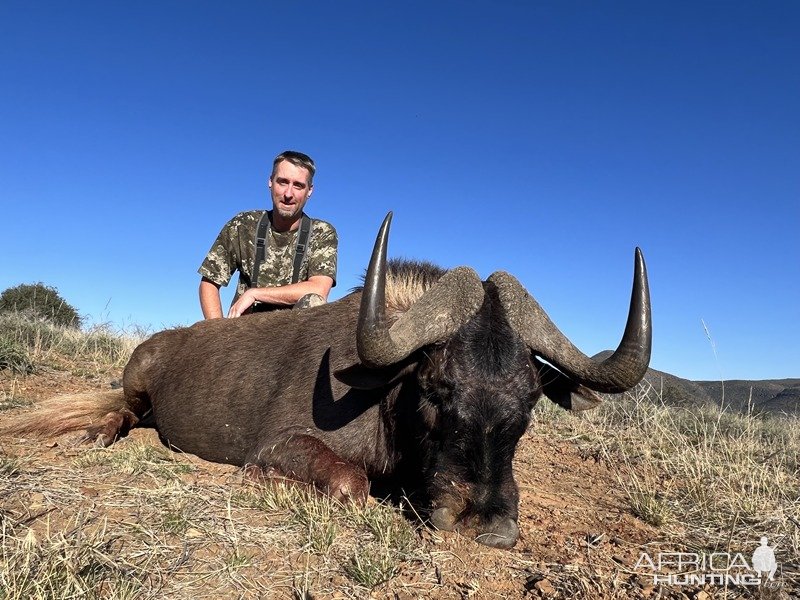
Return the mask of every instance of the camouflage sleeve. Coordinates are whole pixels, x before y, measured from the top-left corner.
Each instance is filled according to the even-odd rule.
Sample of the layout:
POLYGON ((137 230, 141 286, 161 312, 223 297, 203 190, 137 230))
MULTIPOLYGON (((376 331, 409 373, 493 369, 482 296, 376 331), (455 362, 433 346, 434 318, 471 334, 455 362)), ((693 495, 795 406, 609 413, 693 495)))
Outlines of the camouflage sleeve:
POLYGON ((220 232, 205 258, 198 271, 200 275, 221 286, 227 286, 234 272, 237 268, 237 258, 236 253, 238 233, 237 226, 239 214, 227 223, 220 232))
POLYGON ((338 236, 333 226, 326 222, 322 221, 315 221, 309 246, 308 277, 323 275, 331 277, 336 285, 337 265, 338 236))

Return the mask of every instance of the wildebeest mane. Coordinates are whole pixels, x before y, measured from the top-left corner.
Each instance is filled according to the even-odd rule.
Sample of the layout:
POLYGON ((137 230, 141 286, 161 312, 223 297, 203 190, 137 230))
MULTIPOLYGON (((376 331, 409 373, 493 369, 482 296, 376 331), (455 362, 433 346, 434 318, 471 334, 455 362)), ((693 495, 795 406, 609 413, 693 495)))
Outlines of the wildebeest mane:
MULTIPOLYGON (((387 315, 390 319, 398 314, 406 311, 431 287, 445 274, 447 270, 428 261, 423 261, 397 258, 387 261, 386 294, 387 315)), ((357 286, 352 291, 361 291, 364 286, 357 286)), ((364 281, 365 275, 361 275, 361 280, 364 281)))

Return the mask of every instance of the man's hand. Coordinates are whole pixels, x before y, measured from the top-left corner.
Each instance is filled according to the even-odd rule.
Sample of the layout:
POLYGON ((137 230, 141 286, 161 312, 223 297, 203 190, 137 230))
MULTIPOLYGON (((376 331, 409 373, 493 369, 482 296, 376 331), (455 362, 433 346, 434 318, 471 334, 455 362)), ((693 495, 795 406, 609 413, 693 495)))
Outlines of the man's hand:
POLYGON ((242 316, 256 301, 277 306, 290 307, 307 294, 316 294, 325 302, 334 280, 327 276, 313 276, 306 281, 277 287, 251 288, 246 290, 231 307, 228 313, 228 318, 234 318, 242 316))
POLYGON ((234 318, 242 316, 256 301, 255 294, 253 293, 253 289, 248 289, 243 293, 231 307, 228 313, 228 318, 234 318))

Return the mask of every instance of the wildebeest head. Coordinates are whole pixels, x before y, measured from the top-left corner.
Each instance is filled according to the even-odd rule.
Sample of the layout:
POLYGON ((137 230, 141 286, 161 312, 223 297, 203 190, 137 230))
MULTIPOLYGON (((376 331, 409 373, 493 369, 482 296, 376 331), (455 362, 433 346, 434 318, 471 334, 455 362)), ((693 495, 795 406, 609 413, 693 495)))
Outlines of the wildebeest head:
POLYGON ((465 528, 477 532, 477 541, 491 546, 511 547, 519 536, 517 521, 518 490, 512 474, 512 461, 517 444, 528 425, 532 408, 543 390, 554 400, 570 409, 582 402, 588 407, 599 400, 593 391, 620 393, 639 383, 648 366, 651 346, 650 307, 646 271, 641 253, 637 248, 633 292, 626 330, 616 352, 600 363, 583 354, 559 331, 536 302, 513 276, 497 271, 483 283, 472 269, 460 267, 444 273, 424 294, 396 319, 387 315, 385 297, 387 264, 386 259, 390 213, 381 227, 365 279, 357 335, 359 357, 364 365, 387 373, 420 349, 416 370, 420 394, 420 414, 425 433, 422 440, 426 471, 425 476, 432 507, 431 522, 441 529, 465 528), (538 360, 537 356, 556 366, 557 370, 538 360))

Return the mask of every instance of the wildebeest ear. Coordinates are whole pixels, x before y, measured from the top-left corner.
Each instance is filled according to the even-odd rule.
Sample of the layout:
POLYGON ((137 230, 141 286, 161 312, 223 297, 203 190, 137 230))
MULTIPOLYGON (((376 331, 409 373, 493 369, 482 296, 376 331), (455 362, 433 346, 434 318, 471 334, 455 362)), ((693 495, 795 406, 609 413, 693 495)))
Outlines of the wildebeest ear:
POLYGON ((552 401, 567 410, 580 411, 594 408, 602 402, 602 397, 592 390, 574 381, 553 367, 543 362, 537 357, 533 357, 533 362, 539 374, 544 394, 552 401))
POLYGON ((334 372, 334 377, 352 388, 369 390, 387 386, 393 384, 403 377, 413 372, 416 367, 416 362, 404 362, 381 368, 369 368, 360 363, 354 365, 334 372))

